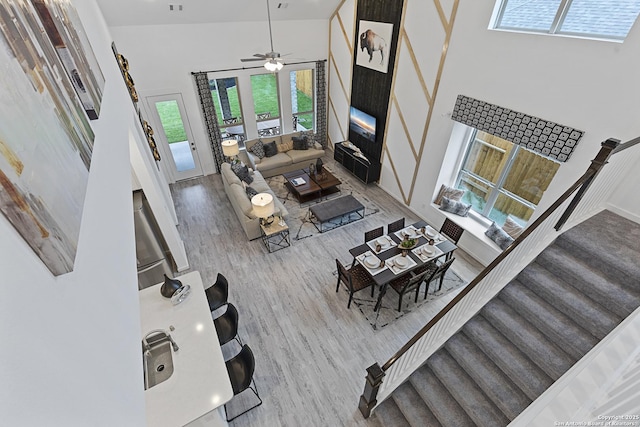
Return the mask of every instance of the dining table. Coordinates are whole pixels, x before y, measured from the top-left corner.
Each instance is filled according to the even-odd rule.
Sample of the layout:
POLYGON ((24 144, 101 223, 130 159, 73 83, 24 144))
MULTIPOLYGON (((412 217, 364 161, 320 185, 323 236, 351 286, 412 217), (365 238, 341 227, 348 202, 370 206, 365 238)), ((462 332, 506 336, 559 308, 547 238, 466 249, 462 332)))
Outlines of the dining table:
POLYGON ((361 264, 379 288, 379 292, 374 311, 378 311, 381 305, 389 283, 395 279, 411 272, 429 263, 435 263, 438 259, 443 258, 457 249, 457 246, 441 233, 424 221, 420 220, 400 230, 369 241, 353 248, 349 251, 353 258, 352 267, 356 262, 361 264), (395 260, 402 255, 403 250, 399 246, 405 235, 411 238, 415 238, 417 242, 413 248, 406 250, 406 254, 403 267, 398 266, 395 260), (432 238, 435 244, 427 249, 428 243, 432 238), (380 247, 380 251, 376 251, 378 243, 383 243, 380 247), (424 228, 424 234, 420 231, 424 228))

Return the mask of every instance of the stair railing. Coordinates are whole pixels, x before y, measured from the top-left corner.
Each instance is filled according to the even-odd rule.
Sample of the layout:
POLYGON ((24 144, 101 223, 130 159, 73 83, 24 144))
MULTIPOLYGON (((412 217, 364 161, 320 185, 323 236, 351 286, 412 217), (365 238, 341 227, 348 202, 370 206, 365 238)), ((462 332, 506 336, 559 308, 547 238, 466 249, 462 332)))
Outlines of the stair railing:
POLYGON ((596 177, 613 154, 640 143, 640 137, 622 144, 616 139, 609 139, 603 142, 600 150, 584 174, 572 185, 546 210, 506 249, 499 255, 464 288, 433 318, 381 367, 377 362, 368 367, 364 391, 360 397, 359 408, 364 417, 368 418, 376 405, 390 395, 393 390, 401 384, 474 315, 518 273, 529 263, 529 257, 540 252, 541 247, 546 247, 556 237, 552 229, 559 231, 577 207, 596 177), (566 204, 565 212, 561 212, 559 208, 566 204), (574 192, 574 198, 567 204, 574 192), (502 262, 509 258, 511 262, 502 262))

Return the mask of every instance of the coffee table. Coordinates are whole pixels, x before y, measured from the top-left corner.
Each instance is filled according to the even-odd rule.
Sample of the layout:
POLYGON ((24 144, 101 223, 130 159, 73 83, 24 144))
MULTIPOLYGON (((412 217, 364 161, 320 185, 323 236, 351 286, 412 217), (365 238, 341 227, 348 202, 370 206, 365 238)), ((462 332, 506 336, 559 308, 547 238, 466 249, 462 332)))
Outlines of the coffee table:
POLYGON ((340 192, 339 186, 342 182, 330 172, 324 168, 322 173, 318 173, 310 174, 308 169, 302 169, 282 174, 285 179, 285 184, 288 189, 296 198, 301 204, 326 198, 330 195, 340 192), (301 178, 305 182, 299 185, 294 181, 301 178))

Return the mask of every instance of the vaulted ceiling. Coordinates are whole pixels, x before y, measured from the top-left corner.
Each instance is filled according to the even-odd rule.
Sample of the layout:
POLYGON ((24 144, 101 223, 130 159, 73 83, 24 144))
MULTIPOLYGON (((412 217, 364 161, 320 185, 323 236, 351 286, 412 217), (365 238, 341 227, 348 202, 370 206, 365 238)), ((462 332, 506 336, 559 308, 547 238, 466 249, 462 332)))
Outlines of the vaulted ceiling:
MULTIPOLYGON (((267 0, 96 0, 109 26, 176 24, 193 24, 222 22, 267 21, 267 0), (174 5, 171 11, 170 5, 174 5)), ((328 19, 337 7, 341 0, 269 0, 272 20, 291 20, 328 19)))

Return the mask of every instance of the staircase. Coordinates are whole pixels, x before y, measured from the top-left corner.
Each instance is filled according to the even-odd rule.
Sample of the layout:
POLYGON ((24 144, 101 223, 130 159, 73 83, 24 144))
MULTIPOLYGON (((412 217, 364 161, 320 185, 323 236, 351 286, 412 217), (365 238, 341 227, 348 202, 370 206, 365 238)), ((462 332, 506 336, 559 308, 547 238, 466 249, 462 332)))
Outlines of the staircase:
POLYGON ((640 225, 608 211, 603 211, 563 234, 545 250, 494 298, 487 304, 380 405, 373 412, 371 418, 386 426, 506 426, 626 317, 640 305, 640 225))

